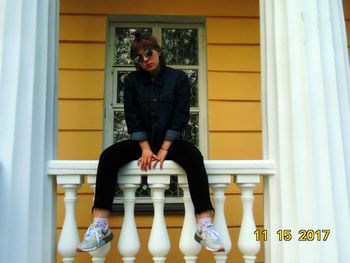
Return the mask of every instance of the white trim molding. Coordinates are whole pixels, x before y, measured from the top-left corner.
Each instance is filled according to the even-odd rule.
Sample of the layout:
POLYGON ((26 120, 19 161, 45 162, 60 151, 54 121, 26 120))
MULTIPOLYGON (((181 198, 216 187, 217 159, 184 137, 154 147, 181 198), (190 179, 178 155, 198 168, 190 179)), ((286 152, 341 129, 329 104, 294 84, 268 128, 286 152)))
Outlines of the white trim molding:
POLYGON ((261 34, 262 91, 264 154, 264 159, 274 160, 276 164, 276 176, 266 178, 264 189, 265 197, 265 225, 268 235, 265 244, 265 262, 278 263, 329 262, 342 263, 348 260, 348 245, 350 241, 350 143, 349 139, 350 129, 350 109, 349 105, 350 75, 345 26, 341 0, 302 0, 298 1, 278 0, 260 0, 261 34), (331 230, 327 241, 299 241, 302 230, 331 230), (280 241, 276 231, 290 230, 292 241, 280 241))

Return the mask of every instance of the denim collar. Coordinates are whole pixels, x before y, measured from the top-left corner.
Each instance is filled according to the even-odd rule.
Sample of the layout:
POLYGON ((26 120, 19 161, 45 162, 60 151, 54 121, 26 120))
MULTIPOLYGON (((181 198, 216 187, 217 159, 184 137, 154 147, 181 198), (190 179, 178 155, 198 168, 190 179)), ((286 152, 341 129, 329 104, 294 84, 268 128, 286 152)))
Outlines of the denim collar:
POLYGON ((145 83, 149 83, 153 82, 153 84, 160 86, 164 83, 165 76, 166 66, 161 66, 161 67, 159 71, 154 80, 152 80, 152 75, 148 72, 144 70, 140 70, 139 69, 138 74, 140 78, 141 82, 145 83))

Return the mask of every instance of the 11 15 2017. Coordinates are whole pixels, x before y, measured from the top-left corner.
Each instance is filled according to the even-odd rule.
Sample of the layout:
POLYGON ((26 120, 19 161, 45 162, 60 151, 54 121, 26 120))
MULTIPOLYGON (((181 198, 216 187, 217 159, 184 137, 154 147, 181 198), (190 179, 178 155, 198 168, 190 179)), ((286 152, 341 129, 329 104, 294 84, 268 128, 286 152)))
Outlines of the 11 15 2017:
MULTIPOLYGON (((298 241, 326 241, 329 237, 331 232, 330 229, 320 229, 316 230, 308 229, 300 229, 298 232, 298 241)), ((293 233, 291 229, 279 229, 276 233, 277 237, 279 241, 291 241, 293 238, 293 233)), ((266 230, 258 230, 254 231, 255 237, 257 241, 267 241, 268 237, 268 231, 266 230)))

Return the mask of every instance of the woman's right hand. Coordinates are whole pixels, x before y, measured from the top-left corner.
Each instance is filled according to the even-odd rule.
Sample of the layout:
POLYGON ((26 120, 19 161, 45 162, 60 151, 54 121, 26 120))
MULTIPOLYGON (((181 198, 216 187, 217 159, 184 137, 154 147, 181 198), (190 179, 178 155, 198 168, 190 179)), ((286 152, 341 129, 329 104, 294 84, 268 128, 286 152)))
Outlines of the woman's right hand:
POLYGON ((158 159, 157 155, 154 154, 149 146, 148 142, 147 141, 147 145, 140 145, 142 149, 142 156, 139 158, 137 163, 140 167, 142 171, 146 171, 149 169, 151 169, 152 162, 154 161, 158 161, 158 159))

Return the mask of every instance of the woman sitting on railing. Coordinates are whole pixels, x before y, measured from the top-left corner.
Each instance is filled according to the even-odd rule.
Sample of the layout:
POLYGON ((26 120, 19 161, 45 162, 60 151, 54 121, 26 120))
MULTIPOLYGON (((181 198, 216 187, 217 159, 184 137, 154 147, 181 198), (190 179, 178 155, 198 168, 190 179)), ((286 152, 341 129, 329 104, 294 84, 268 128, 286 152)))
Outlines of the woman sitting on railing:
POLYGON ((88 229, 83 240, 77 249, 79 251, 92 251, 102 246, 113 239, 113 235, 108 225, 108 218, 114 197, 118 170, 127 163, 133 160, 138 160, 138 164, 142 170, 154 169, 158 163, 161 169, 165 159, 175 161, 184 169, 187 175, 190 193, 199 227, 194 234, 194 239, 211 251, 224 251, 223 245, 211 222, 211 214, 213 207, 210 200, 208 180, 201 153, 195 146, 181 138, 181 133, 187 126, 189 119, 189 108, 190 90, 188 77, 184 72, 167 67, 160 47, 157 41, 153 36, 136 31, 130 49, 130 54, 135 63, 136 71, 131 73, 125 78, 124 89, 124 107, 127 126, 132 139, 116 143, 103 151, 100 157, 97 173, 95 198, 93 208, 93 222, 88 229))

